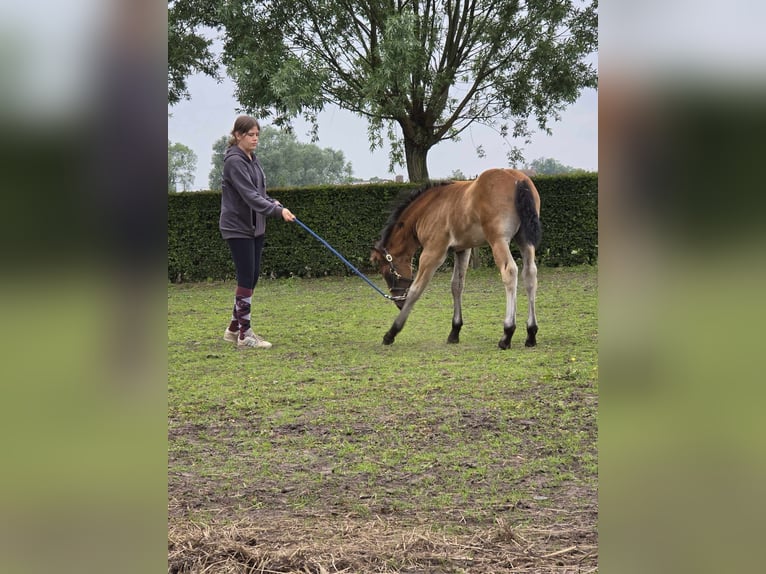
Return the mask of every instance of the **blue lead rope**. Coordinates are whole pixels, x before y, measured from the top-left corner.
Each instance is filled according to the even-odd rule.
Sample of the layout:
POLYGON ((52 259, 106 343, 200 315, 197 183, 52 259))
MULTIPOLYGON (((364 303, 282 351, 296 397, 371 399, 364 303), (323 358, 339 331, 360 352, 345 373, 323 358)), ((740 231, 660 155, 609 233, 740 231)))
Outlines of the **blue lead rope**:
POLYGON ((367 277, 362 273, 352 264, 346 259, 326 241, 297 218, 293 220, 310 234, 319 241, 344 263, 356 274, 371 286, 377 292, 384 297, 390 300, 395 300, 395 298, 385 293, 380 289, 367 277))

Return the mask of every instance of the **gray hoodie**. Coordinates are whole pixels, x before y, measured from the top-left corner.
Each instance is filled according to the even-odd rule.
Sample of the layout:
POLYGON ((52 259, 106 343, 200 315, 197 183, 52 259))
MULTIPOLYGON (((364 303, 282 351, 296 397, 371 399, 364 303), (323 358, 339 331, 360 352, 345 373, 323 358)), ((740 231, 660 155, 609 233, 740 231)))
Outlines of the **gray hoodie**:
POLYGON ((224 239, 256 237, 265 233, 266 217, 281 217, 283 207, 279 203, 268 195, 265 190, 265 176, 262 168, 254 153, 252 159, 235 144, 227 149, 224 156, 221 207, 219 226, 224 239))

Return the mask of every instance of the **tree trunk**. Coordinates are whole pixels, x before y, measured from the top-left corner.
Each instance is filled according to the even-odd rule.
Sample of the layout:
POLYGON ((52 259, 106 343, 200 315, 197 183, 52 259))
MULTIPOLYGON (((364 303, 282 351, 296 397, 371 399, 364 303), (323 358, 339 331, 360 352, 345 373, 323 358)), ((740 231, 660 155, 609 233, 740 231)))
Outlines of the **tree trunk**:
POLYGON ((421 146, 405 136, 404 140, 405 154, 409 180, 411 182, 422 182, 428 180, 429 177, 427 165, 427 154, 430 148, 421 146))

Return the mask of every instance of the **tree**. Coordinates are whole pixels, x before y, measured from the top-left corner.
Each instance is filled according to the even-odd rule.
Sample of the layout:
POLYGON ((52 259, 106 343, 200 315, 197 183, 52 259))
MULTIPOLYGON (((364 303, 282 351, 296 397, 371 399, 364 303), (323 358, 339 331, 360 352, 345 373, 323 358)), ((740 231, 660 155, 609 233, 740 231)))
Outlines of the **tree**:
POLYGON ((456 169, 449 175, 448 179, 458 181, 464 181, 469 179, 460 169, 456 169))
POLYGON ((223 172, 223 165, 224 155, 227 148, 227 144, 230 136, 225 135, 218 139, 212 146, 213 152, 211 159, 212 168, 209 173, 209 190, 221 191, 223 172))
MULTIPOLYGON (((328 184, 350 183, 352 179, 352 165, 345 161, 344 153, 327 147, 323 149, 314 144, 299 142, 293 133, 266 126, 261 129, 259 143, 256 153, 263 167, 268 187, 299 187, 328 184)), ((209 182, 211 189, 220 190, 223 167, 223 162, 228 136, 222 136, 213 146, 212 166, 209 182)))
POLYGON ((552 158, 541 157, 534 160, 528 164, 528 168, 534 169, 537 174, 544 175, 583 173, 585 170, 565 165, 552 158))
MULTIPOLYGON (((315 135, 317 113, 329 102, 368 118, 368 133, 372 150, 382 145, 384 133, 391 142, 390 169, 406 162, 410 182, 428 178, 427 153, 440 141, 458 139, 462 131, 475 122, 499 128, 499 135, 530 140, 530 118, 546 133, 551 133, 547 123, 578 98, 582 88, 597 86, 597 72, 585 59, 597 49, 597 0, 584 5, 568 0, 272 0, 266 4, 257 0, 228 0, 217 16, 226 31, 223 60, 237 87, 235 95, 245 110, 262 118, 274 114, 274 125, 287 126, 300 115, 313 122, 315 135)), ((522 159, 518 147, 509 152, 509 163, 522 159)))
POLYGON ((194 173, 196 169, 197 157, 193 150, 180 143, 173 143, 168 139, 168 191, 173 192, 178 191, 179 183, 184 191, 188 191, 194 180, 194 173))
POLYGON ((200 0, 168 0, 168 102, 171 106, 188 97, 186 79, 194 73, 199 72, 218 79, 219 64, 210 50, 212 42, 195 31, 204 26, 217 26, 216 10, 213 3, 200 0))

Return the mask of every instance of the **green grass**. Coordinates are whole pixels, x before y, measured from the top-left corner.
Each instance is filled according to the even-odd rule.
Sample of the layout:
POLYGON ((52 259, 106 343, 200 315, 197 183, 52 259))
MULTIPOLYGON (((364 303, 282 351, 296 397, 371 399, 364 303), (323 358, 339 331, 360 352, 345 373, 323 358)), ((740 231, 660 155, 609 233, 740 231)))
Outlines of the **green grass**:
POLYGON ((273 349, 241 351, 221 339, 233 302, 233 282, 168 286, 169 484, 171 520, 188 520, 211 508, 219 519, 289 515, 366 517, 383 514, 414 518, 426 515, 445 528, 455 528, 454 513, 481 523, 491 523, 499 514, 515 507, 544 511, 547 507, 594 513, 597 481, 597 267, 540 268, 537 308, 539 327, 537 348, 524 348, 527 300, 523 288, 519 289, 518 329, 509 351, 498 350, 506 296, 494 269, 469 270, 464 297, 464 324, 459 345, 446 345, 451 319, 450 273, 437 274, 392 346, 380 343, 398 310, 357 278, 260 280, 253 299, 253 328, 274 344, 273 349))

